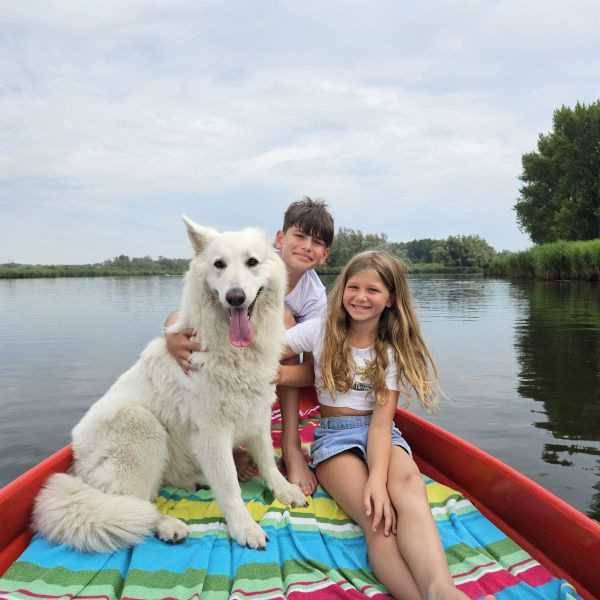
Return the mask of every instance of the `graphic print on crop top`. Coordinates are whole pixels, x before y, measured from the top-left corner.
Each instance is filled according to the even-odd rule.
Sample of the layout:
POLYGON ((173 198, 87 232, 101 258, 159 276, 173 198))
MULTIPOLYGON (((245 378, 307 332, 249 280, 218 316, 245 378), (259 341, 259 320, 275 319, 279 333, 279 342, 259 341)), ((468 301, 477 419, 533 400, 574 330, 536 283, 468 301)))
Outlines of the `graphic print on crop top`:
POLYGON ((357 366, 355 375, 352 382, 351 389, 356 391, 363 392, 371 392, 373 389, 373 385, 372 381, 369 376, 371 368, 370 362, 366 359, 363 359, 363 363, 361 366, 357 366))

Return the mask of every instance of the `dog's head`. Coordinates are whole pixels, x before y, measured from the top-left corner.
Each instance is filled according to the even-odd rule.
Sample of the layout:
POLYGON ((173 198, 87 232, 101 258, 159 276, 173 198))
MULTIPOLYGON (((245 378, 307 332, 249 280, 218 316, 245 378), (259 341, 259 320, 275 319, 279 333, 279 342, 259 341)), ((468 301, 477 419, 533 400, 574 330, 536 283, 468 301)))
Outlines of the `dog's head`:
POLYGON ((204 280, 208 288, 229 315, 229 341, 233 346, 244 347, 251 345, 253 337, 252 313, 260 294, 278 288, 283 288, 285 279, 285 271, 278 256, 274 252, 264 232, 255 228, 247 228, 241 231, 220 233, 213 229, 199 226, 184 215, 183 219, 186 224, 189 236, 196 255, 192 267, 204 280))

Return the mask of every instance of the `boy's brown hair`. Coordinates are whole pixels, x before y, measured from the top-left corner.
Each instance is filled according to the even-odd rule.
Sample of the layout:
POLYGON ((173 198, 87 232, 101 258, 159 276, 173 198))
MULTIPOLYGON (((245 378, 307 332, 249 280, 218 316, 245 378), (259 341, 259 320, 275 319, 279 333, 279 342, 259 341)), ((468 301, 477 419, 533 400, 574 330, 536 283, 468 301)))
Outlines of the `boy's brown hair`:
POLYGON ((314 200, 306 196, 301 200, 290 204, 284 215, 283 231, 285 232, 291 227, 296 227, 306 234, 318 239, 322 240, 326 247, 330 248, 333 242, 334 234, 334 221, 332 215, 329 213, 327 204, 323 200, 319 199, 314 200))

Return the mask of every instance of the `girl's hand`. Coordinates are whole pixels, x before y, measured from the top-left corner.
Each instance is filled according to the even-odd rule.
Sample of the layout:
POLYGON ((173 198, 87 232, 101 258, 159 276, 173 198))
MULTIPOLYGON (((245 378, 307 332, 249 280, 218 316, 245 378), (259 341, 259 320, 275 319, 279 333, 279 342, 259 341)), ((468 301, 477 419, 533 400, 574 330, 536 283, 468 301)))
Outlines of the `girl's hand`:
POLYGON ((396 534, 396 514, 389 496, 385 482, 381 481, 372 481, 369 479, 365 487, 363 500, 365 509, 365 513, 368 517, 373 513, 372 529, 375 533, 383 519, 384 535, 389 537, 390 533, 396 534))

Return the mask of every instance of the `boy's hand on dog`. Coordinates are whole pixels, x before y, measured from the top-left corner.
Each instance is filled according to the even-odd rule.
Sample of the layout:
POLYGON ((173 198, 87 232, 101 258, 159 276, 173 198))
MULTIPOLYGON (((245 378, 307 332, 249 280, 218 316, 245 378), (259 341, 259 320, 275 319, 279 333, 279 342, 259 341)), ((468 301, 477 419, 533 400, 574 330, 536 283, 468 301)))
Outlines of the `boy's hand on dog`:
POLYGON ((197 351, 206 351, 206 349, 201 348, 200 344, 189 340, 197 333, 192 328, 188 328, 176 333, 165 333, 167 351, 176 359, 182 370, 187 376, 192 371, 198 370, 196 366, 192 365, 191 360, 192 352, 197 351))

